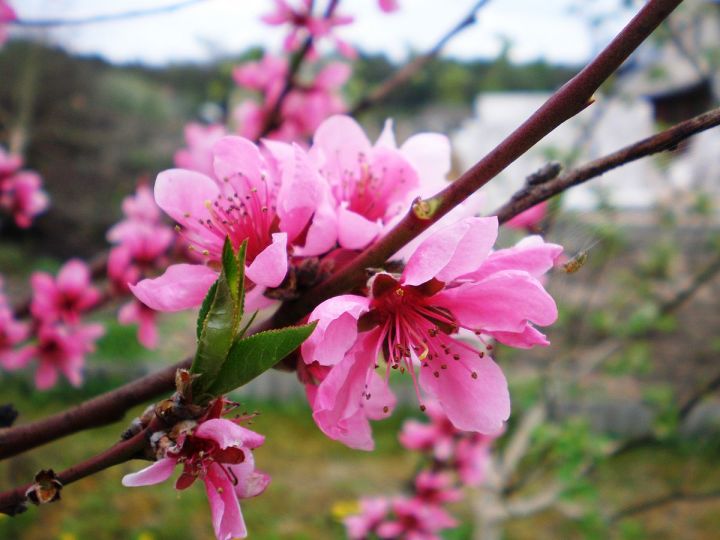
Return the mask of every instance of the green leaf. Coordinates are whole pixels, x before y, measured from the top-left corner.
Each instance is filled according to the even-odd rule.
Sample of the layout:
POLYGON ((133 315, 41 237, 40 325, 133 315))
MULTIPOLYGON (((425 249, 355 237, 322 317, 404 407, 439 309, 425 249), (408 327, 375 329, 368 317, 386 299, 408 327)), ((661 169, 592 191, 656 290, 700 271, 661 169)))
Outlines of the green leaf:
POLYGON ((214 395, 221 395, 244 385, 267 370, 271 368, 293 351, 308 338, 316 326, 314 321, 311 324, 261 332, 235 342, 230 350, 227 359, 215 378, 215 382, 209 387, 208 392, 214 395))
POLYGON ((198 315, 197 324, 197 339, 200 339, 205 320, 209 311, 213 301, 216 293, 219 279, 210 287, 210 288, 202 304, 198 315))
POLYGON ((193 394, 200 403, 207 394, 207 389, 211 386, 227 358, 238 331, 243 312, 244 292, 244 266, 246 243, 243 244, 236 256, 228 238, 226 238, 222 256, 222 268, 220 276, 209 292, 202 306, 198 320, 198 344, 194 360, 190 370, 194 374, 200 375, 193 384, 193 394))

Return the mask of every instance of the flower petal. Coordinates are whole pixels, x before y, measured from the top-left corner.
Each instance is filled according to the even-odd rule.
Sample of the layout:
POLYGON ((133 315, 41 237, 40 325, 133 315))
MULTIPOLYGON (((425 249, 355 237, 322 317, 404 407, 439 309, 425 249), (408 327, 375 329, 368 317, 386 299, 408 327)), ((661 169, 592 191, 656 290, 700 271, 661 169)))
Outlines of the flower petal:
POLYGON ((204 265, 177 264, 169 267, 163 275, 153 279, 145 279, 134 285, 129 286, 134 295, 147 306, 157 311, 177 311, 194 307, 201 304, 210 287, 219 276, 216 272, 204 265))
POLYGON ((523 270, 535 277, 540 277, 552 268, 563 251, 563 247, 557 244, 547 243, 539 236, 535 235, 524 238, 512 248, 502 249, 491 253, 478 270, 461 277, 478 281, 496 272, 504 270, 523 270))
POLYGON ((429 197, 448 185, 447 176, 451 169, 451 149, 449 139, 444 135, 437 133, 420 133, 411 137, 404 142, 400 149, 402 153, 410 162, 417 171, 420 181, 421 190, 420 195, 424 197, 429 197))
POLYGON ((247 531, 233 485, 218 464, 211 464, 204 479, 206 491, 210 505, 214 530, 217 540, 231 540, 235 538, 243 538, 247 536, 247 531))
POLYGON ((209 439, 217 443, 220 448, 236 447, 255 448, 263 444, 265 437, 260 435, 229 420, 217 418, 208 420, 200 424, 195 431, 196 436, 202 438, 209 439))
POLYGON ((382 225, 374 221, 370 221, 363 216, 352 211, 343 206, 338 211, 338 242, 343 248, 350 249, 362 249, 375 239, 382 229, 382 225))
POLYGON ((431 364, 427 367, 422 367, 420 373, 420 383, 425 390, 437 399, 451 422, 457 429, 488 434, 497 433, 510 415, 510 398, 506 379, 498 365, 487 355, 482 358, 463 347, 458 347, 450 337, 442 338, 455 354, 459 355, 459 359, 449 361, 446 369, 439 369, 431 364))
POLYGON ((166 481, 172 474, 177 460, 170 458, 164 458, 159 460, 147 467, 137 472, 126 475, 122 478, 122 485, 128 487, 133 487, 151 485, 166 481))
POLYGON ((484 218, 467 218, 437 231, 420 244, 409 260, 403 274, 403 282, 407 285, 419 285, 435 278, 444 282, 448 282, 459 276, 476 270, 488 255, 497 237, 497 218, 493 216, 484 218))
POLYGON ((246 269, 246 276, 256 284, 267 287, 278 287, 283 281, 287 273, 288 266, 287 243, 287 233, 274 233, 272 236, 272 244, 267 247, 257 255, 253 261, 246 269))
POLYGON ((200 173, 181 169, 172 169, 161 172, 158 176, 154 188, 155 201, 162 210, 179 223, 195 228, 198 220, 204 220, 210 217, 207 206, 207 201, 214 201, 219 194, 219 188, 215 181, 200 173))

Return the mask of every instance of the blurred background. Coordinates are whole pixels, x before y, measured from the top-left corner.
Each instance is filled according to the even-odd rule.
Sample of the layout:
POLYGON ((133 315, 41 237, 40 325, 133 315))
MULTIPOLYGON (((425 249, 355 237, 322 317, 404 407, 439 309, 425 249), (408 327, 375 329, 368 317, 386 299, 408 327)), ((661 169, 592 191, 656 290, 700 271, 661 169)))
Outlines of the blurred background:
MULTIPOLYGON (((501 456, 518 432, 526 439, 516 466, 502 485, 486 487, 496 504, 537 496, 555 485, 561 486, 546 503, 519 515, 487 516, 479 502, 489 495, 480 488, 452 509, 463 523, 443 538, 613 538, 714 539, 720 530, 720 278, 720 134, 712 129, 663 154, 615 170, 553 200, 539 231, 585 263, 571 274, 558 267, 546 284, 561 308, 560 322, 549 329, 550 348, 525 352, 498 347, 497 357, 510 381, 514 409, 507 435, 496 443, 501 456)), ((151 184, 158 171, 171 167, 187 122, 223 123, 244 92, 232 82, 232 67, 261 57, 262 47, 278 51, 283 37, 257 23, 272 4, 261 1, 206 0, 178 10, 108 22, 71 26, 11 27, 10 39, 0 51, 0 143, 23 154, 26 166, 40 172, 52 205, 28 230, 3 221, 0 231, 0 269, 9 298, 17 304, 29 295, 28 276, 35 270, 56 271, 68 257, 90 258, 107 248, 106 231, 121 218, 120 204, 142 178, 151 184)), ((478 22, 456 38, 406 85, 358 117, 369 133, 378 134, 386 117, 394 118, 399 141, 418 131, 439 131, 451 137, 455 177, 487 153, 610 40, 642 3, 614 0, 492 0, 478 12, 478 22)), ((254 426, 268 441, 256 454, 258 466, 274 477, 266 494, 241 503, 252 538, 342 539, 341 506, 363 496, 401 491, 421 459, 401 448, 395 436, 405 417, 421 417, 409 384, 398 390, 402 403, 392 419, 375 424, 376 452, 352 451, 324 437, 313 423, 301 387, 294 375, 272 371, 233 396, 249 411, 259 410, 254 426)), ((688 0, 598 93, 596 103, 558 129, 484 188, 483 212, 489 214, 523 186, 526 177, 551 160, 570 169, 717 106, 720 53, 720 1, 688 0)), ((0 538, 115 539, 210 538, 212 533, 203 489, 175 492, 169 484, 127 491, 118 480, 137 465, 128 463, 68 487, 61 502, 11 519, 0 515, 0 538)), ((46 392, 35 391, 31 374, 0 372, 0 400, 20 410, 19 422, 46 415, 186 357, 194 348, 194 314, 162 316, 160 348, 151 352, 137 343, 134 328, 115 323, 116 304, 90 317, 106 324, 106 334, 87 363, 86 382, 79 390, 64 383, 46 392)), ((358 22, 339 33, 360 51, 343 93, 347 103, 354 104, 403 65, 432 47, 444 32, 463 17, 473 2, 402 1, 398 13, 381 15, 374 2, 342 2, 358 22)), ((88 432, 0 463, 2 489, 24 482, 41 467, 63 468, 106 448, 124 427, 124 423, 88 432)), ((13 4, 21 20, 67 19, 171 4, 159 1, 108 2, 23 0, 13 4)), ((501 234, 501 245, 510 246, 526 232, 508 229, 501 234)))

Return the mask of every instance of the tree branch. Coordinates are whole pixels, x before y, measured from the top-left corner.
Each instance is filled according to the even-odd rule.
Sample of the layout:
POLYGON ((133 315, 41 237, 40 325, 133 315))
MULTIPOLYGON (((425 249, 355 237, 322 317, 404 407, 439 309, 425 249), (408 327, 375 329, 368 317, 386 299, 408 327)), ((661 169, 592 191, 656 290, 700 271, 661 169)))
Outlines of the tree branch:
POLYGON ((342 268, 338 272, 297 300, 285 303, 273 320, 274 326, 283 326, 298 320, 323 300, 352 289, 363 280, 366 268, 381 266, 391 256, 493 178, 558 126, 587 107, 591 102, 593 93, 683 0, 650 0, 600 54, 572 79, 557 91, 527 120, 487 155, 459 178, 438 194, 430 199, 417 202, 406 216, 389 232, 342 268))
POLYGON ((448 42, 461 32, 475 23, 478 11, 491 0, 480 0, 473 5, 467 15, 451 29, 426 53, 417 57, 397 71, 366 96, 360 99, 350 110, 349 114, 355 116, 374 106, 378 102, 385 99, 438 55, 448 42))
POLYGON ((38 28, 66 26, 73 26, 89 24, 109 22, 145 16, 154 15, 176 11, 208 0, 187 0, 173 4, 145 9, 134 10, 118 13, 66 19, 61 18, 51 19, 38 19, 32 20, 18 19, 5 23, 19 27, 38 28))
MULTIPOLYGON (((65 486, 83 478, 132 459, 138 457, 147 444, 149 437, 159 426, 156 418, 147 427, 129 439, 117 443, 107 450, 77 465, 73 466, 58 474, 57 479, 65 486)), ((14 515, 25 510, 27 499, 26 493, 35 484, 31 483, 0 494, 0 513, 14 515)))
POLYGON ((527 186, 513 196, 511 200, 494 212, 502 224, 521 212, 561 192, 601 175, 610 170, 647 156, 660 152, 674 149, 682 141, 698 133, 720 125, 720 107, 678 124, 657 134, 625 147, 613 153, 592 161, 585 165, 567 172, 548 182, 527 186))
POLYGON ((610 517, 610 522, 615 522, 633 515, 645 512, 676 502, 700 502, 720 497, 720 489, 703 492, 695 492, 675 491, 660 497, 632 505, 618 511, 610 517))

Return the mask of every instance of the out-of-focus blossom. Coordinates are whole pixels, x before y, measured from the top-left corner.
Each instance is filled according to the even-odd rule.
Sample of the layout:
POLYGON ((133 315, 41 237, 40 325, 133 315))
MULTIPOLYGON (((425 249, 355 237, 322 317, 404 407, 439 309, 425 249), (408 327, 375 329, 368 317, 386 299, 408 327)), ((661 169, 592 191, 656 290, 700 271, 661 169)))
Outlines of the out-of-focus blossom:
POLYGON ((261 18, 265 23, 276 26, 289 25, 291 30, 285 40, 284 47, 287 52, 295 51, 303 45, 303 40, 309 37, 313 38, 310 54, 315 55, 314 49, 321 38, 328 38, 332 40, 340 53, 349 58, 353 58, 355 53, 351 46, 344 41, 335 36, 333 32, 334 28, 352 23, 353 17, 336 14, 338 13, 314 15, 312 11, 314 0, 301 0, 293 5, 289 0, 275 0, 275 10, 261 18))
POLYGON ((414 489, 415 497, 427 504, 435 505, 439 506, 451 502, 455 502, 461 499, 462 495, 460 491, 454 487, 451 472, 436 472, 425 470, 416 476, 414 489))
POLYGON ((446 461, 450 459, 453 454, 455 446, 455 439, 458 432, 436 401, 426 401, 425 406, 425 413, 432 422, 426 423, 412 419, 405 421, 399 436, 400 443, 407 449, 428 452, 437 460, 446 461))
POLYGON ((327 196, 327 188, 303 151, 298 147, 275 142, 267 144, 261 149, 249 140, 239 137, 227 137, 220 140, 213 149, 215 174, 212 178, 193 171, 178 169, 161 172, 155 184, 155 202, 179 224, 180 233, 204 264, 178 264, 170 266, 162 276, 142 281, 131 287, 135 295, 147 306, 160 311, 175 311, 199 305, 217 277, 224 241, 227 236, 236 250, 247 239, 247 277, 256 287, 278 287, 286 277, 288 266, 288 250, 302 249, 304 257, 328 252, 335 245, 335 230, 332 216, 323 215, 318 207, 327 196))
POLYGON ((397 0, 379 0, 379 6, 381 10, 387 13, 393 12, 399 9, 399 4, 397 0))
POLYGON ((413 199, 420 195, 433 193, 444 181, 450 166, 449 144, 446 137, 434 134, 420 134, 410 138, 401 147, 397 148, 390 123, 376 144, 372 145, 359 125, 349 116, 333 116, 321 124, 314 137, 310 153, 330 185, 338 218, 338 232, 340 246, 351 249, 363 249, 388 227, 393 224, 408 210, 413 199))
POLYGON ((7 23, 17 20, 17 15, 13 9, 6 0, 0 0, 0 47, 6 42, 8 36, 7 31, 7 23))
MULTIPOLYGON (((187 147, 179 150, 175 153, 174 158, 175 165, 180 168, 197 171, 207 175, 211 175, 213 170, 213 163, 212 148, 215 143, 227 134, 224 126, 216 124, 207 126, 197 123, 190 123, 185 128, 185 138, 187 147)), ((153 207, 157 207, 153 201, 153 207)))
MULTIPOLYGON (((339 91, 342 86, 350 75, 349 65, 339 62, 331 62, 322 69, 310 84, 297 82, 284 97, 278 116, 278 125, 273 127, 266 136, 271 139, 288 141, 300 139, 313 133, 326 118, 345 110, 345 104, 339 91)), ((261 104, 251 100, 246 100, 236 107, 233 114, 240 135, 250 139, 258 139, 272 121, 271 117, 274 113, 286 82, 287 72, 287 61, 267 54, 261 61, 247 63, 236 68, 233 75, 237 85, 262 93, 261 104)))
POLYGON ((198 478, 204 482, 210 506, 215 534, 218 540, 227 540, 248 536, 238 500, 262 494, 270 480, 268 475, 255 470, 254 458, 251 450, 263 444, 264 437, 229 420, 219 418, 220 411, 217 405, 211 409, 210 417, 196 421, 186 421, 176 425, 169 432, 158 432, 153 435, 157 450, 157 461, 145 469, 125 476, 122 480, 123 485, 131 487, 156 484, 168 480, 177 465, 182 465, 182 472, 175 484, 177 490, 187 489, 198 478))
POLYGON ((463 484, 469 486, 478 486, 485 480, 487 469, 490 463, 492 446, 495 440, 501 433, 494 435, 486 435, 474 433, 463 433, 459 439, 455 451, 455 459, 454 466, 463 484))
POLYGON ((38 343, 22 348, 4 365, 8 369, 18 369, 27 365, 31 359, 36 358, 38 362, 35 378, 36 387, 41 390, 48 389, 57 383, 58 373, 62 373, 73 386, 80 386, 82 382, 82 372, 86 354, 95 351, 95 341, 103 335, 104 329, 101 324, 75 325, 70 326, 60 323, 50 323, 41 325, 36 333, 38 343))
POLYGON ((36 319, 45 323, 61 320, 70 323, 78 323, 81 313, 93 307, 100 299, 100 292, 91 283, 90 269, 85 263, 77 259, 73 259, 64 264, 59 271, 56 279, 44 272, 35 272, 31 277, 31 283, 33 290, 33 296, 31 306, 31 312, 36 319))
POLYGON ((377 418, 377 409, 387 413, 391 405, 381 402, 386 396, 370 390, 381 351, 389 367, 409 372, 421 401, 420 391, 437 400, 455 428, 487 434, 497 433, 509 416, 510 406, 507 383, 502 372, 485 351, 453 337, 462 327, 480 336, 487 335, 511 346, 524 347, 549 344, 533 323, 546 327, 557 319, 557 305, 535 277, 547 260, 559 255, 562 247, 548 244, 543 251, 533 245, 527 250, 518 247, 490 254, 497 235, 497 219, 492 218, 469 218, 437 231, 425 240, 412 255, 400 276, 382 272, 372 277, 368 285, 368 296, 345 295, 329 299, 318 306, 309 317, 319 322, 312 336, 301 346, 304 362, 332 368, 319 384, 312 403, 316 423, 330 437, 356 448, 372 449, 373 443, 367 418, 377 418))
POLYGON ((13 348, 18 344, 25 340, 29 334, 29 329, 27 324, 15 320, 12 308, 9 304, 3 290, 3 281, 0 276, 0 365, 4 367, 11 366, 17 363, 16 355, 20 354, 13 348))
POLYGON ((394 539, 401 538, 411 540, 441 540, 439 532, 443 530, 457 526, 457 521, 446 511, 442 508, 425 502, 416 498, 397 497, 392 501, 391 506, 394 517, 380 524, 377 529, 377 536, 382 539, 394 539))
POLYGON ((118 315, 118 321, 122 324, 138 324, 138 341, 145 347, 149 349, 156 349, 158 341, 158 336, 155 311, 136 300, 132 300, 120 308, 118 315))
POLYGON ((364 498, 359 501, 360 506, 359 513, 346 517, 343 522, 346 528, 347 535, 350 540, 366 540, 371 534, 376 532, 378 527, 386 519, 390 506, 390 500, 383 497, 377 497, 373 498, 364 498))
POLYGON ((533 232, 537 232, 547 214, 548 204, 547 200, 540 203, 522 212, 505 223, 505 226, 515 229, 526 230, 533 232))
MULTIPOLYGON (((17 227, 28 228, 36 216, 46 210, 49 204, 48 196, 42 189, 42 181, 39 175, 31 171, 21 171, 22 158, 7 153, 0 146, 0 209, 13 216, 17 227)), ((2 4, 0 4, 0 17, 2 17, 2 4)))

